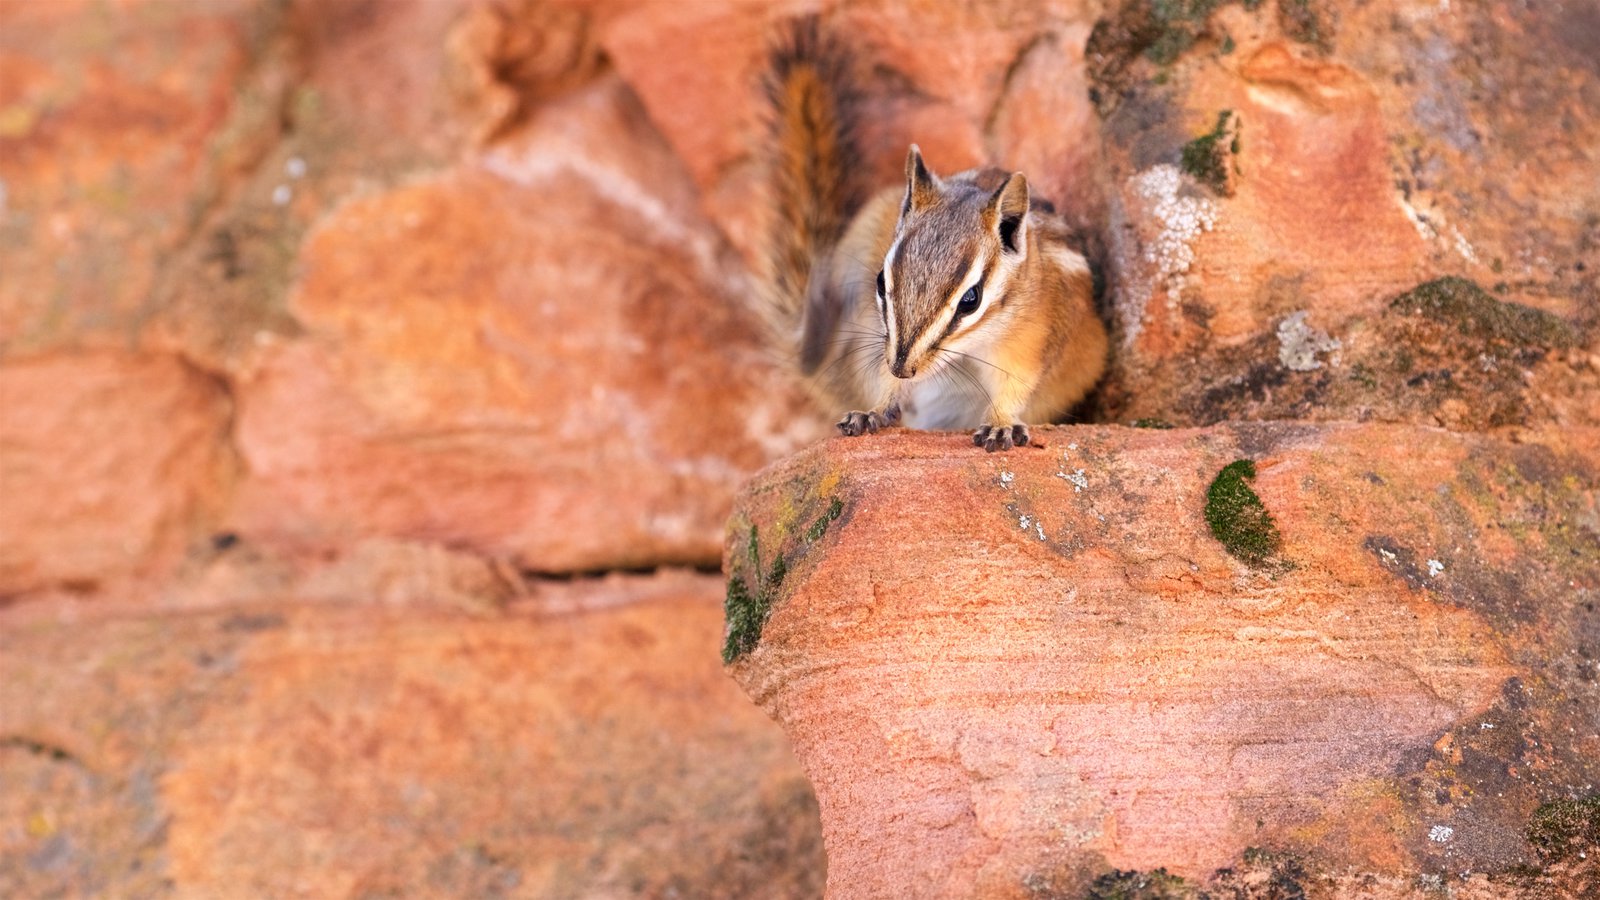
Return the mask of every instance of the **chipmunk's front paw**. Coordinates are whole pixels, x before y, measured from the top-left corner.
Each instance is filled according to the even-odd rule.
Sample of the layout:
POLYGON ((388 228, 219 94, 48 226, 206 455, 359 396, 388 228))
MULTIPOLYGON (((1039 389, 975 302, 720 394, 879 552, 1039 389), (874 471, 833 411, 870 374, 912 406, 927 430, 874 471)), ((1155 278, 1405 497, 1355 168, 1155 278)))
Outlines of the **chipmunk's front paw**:
POLYGON ((1030 436, 1027 426, 1023 424, 1001 426, 987 425, 973 431, 973 441, 976 446, 980 446, 991 452, 1010 450, 1013 446, 1022 447, 1029 445, 1030 436))
POLYGON ((838 422, 836 426, 843 435, 853 437, 868 433, 875 433, 890 423, 884 415, 877 411, 850 411, 838 422))

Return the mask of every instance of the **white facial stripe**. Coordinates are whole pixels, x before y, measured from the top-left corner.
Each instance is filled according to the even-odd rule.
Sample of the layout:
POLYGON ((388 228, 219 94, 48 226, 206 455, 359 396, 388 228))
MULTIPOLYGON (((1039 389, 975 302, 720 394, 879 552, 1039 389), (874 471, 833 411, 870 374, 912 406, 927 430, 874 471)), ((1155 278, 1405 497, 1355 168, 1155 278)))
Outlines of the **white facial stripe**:
POLYGON ((1076 252, 1064 247, 1054 247, 1047 250, 1047 254, 1063 272, 1088 274, 1090 270, 1085 258, 1076 252))
POLYGON ((897 336, 894 305, 888 301, 888 296, 892 294, 893 288, 892 272, 894 259, 900 244, 898 237, 890 248, 885 258, 882 270, 884 278, 885 296, 879 299, 880 306, 883 316, 888 348, 896 347, 897 336))
POLYGON ((887 346, 893 348, 895 344, 896 335, 894 309, 892 304, 888 302, 886 298, 878 298, 879 307, 884 324, 887 346))

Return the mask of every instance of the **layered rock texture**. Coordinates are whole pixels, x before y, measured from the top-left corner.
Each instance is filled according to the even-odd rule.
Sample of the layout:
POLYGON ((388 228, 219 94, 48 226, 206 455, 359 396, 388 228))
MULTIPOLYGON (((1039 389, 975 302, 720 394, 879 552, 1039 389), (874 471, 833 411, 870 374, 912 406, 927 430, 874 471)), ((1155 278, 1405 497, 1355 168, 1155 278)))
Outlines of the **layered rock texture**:
POLYGON ((0 2, 0 895, 817 896, 825 877, 836 896, 1299 896, 1297 892, 1585 894, 1596 879, 1595 466, 1600 384, 1596 331, 1600 20, 1589 5, 1421 0, 1067 0, 985 3, 512 0, 0 2), (891 184, 913 139, 939 172, 987 162, 1017 167, 1076 224, 1098 269, 1116 352, 1102 389, 1047 446, 989 458, 957 439, 895 435, 810 449, 839 411, 812 409, 749 309, 763 240, 761 77, 767 38, 786 18, 814 12, 862 61, 867 169, 891 184), (775 719, 767 720, 720 670, 718 656, 775 719), (710 576, 728 546, 731 588, 710 576), (733 516, 740 483, 769 464, 733 516))
MULTIPOLYGON (((1278 859, 1279 875, 1306 890, 1345 892, 1370 882, 1394 896, 1428 875, 1492 893, 1549 887, 1529 873, 1541 857, 1528 825, 1545 802, 1588 791, 1600 778, 1600 686, 1594 667, 1600 581, 1600 433, 1589 429, 1494 438, 1420 427, 1263 423, 1165 431, 1085 426, 1041 432, 1036 447, 997 456, 965 452, 961 437, 899 435, 872 441, 833 441, 768 470, 743 498, 729 531, 730 604, 766 606, 760 638, 737 648, 734 675, 789 731, 821 802, 833 892, 841 896, 1084 896, 1126 872, 1158 872, 1177 897, 1278 859)), ((1559 884, 1592 884, 1592 866, 1559 884)))
POLYGON ((489 615, 414 606, 329 603, 303 595, 153 616, 139 604, 106 600, 66 622, 26 604, 0 612, 0 736, 0 892, 8 896, 661 896, 816 896, 823 878, 814 799, 782 736, 724 677, 716 658, 719 580, 708 575, 612 578, 592 584, 549 587, 489 615))

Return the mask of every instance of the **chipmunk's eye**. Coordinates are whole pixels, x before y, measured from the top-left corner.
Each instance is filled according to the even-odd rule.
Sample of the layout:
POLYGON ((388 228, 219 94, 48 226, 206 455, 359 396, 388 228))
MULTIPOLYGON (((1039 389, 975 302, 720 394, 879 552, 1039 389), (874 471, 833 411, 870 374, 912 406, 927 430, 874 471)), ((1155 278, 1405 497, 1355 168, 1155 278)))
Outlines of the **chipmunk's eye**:
POLYGON ((976 284, 967 290, 958 303, 955 314, 959 317, 969 315, 977 310, 981 301, 980 285, 976 284))
POLYGON ((880 299, 886 297, 886 284, 884 272, 880 269, 876 279, 876 284, 877 294, 880 299))

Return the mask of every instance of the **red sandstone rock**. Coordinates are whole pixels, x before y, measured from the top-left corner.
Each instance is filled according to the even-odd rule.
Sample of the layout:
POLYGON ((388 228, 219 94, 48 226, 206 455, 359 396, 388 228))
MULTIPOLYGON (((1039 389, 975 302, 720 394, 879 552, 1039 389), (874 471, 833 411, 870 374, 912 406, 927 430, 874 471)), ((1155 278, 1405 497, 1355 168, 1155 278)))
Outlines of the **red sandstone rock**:
POLYGON ((491 88, 470 75, 486 62, 451 37, 477 6, 465 0, 387 0, 383 2, 300 3, 269 6, 273 14, 257 24, 253 64, 234 87, 237 97, 230 119, 207 148, 210 166, 195 202, 199 209, 186 244, 166 262, 138 335, 147 344, 180 352, 206 366, 230 373, 247 367, 257 344, 270 336, 295 334, 298 329, 285 304, 297 271, 297 252, 309 228, 346 200, 434 173, 458 159, 491 114, 481 98, 491 88))
POLYGON ((1374 83, 1393 147, 1391 165, 1401 204, 1439 266, 1491 285, 1501 284, 1512 299, 1592 325, 1600 292, 1600 233, 1592 212, 1600 206, 1600 185, 1592 149, 1600 138, 1600 8, 1591 3, 1544 6, 1497 2, 1441 7, 1437 4, 1373 4, 1341 10, 1335 52, 1374 83))
POLYGON ((512 131, 541 105, 599 76, 605 70, 590 17, 592 11, 562 0, 523 0, 512 4, 482 4, 471 6, 452 29, 449 42, 462 90, 471 105, 479 107, 483 121, 476 137, 487 143, 512 131))
POLYGON ((525 138, 507 143, 479 165, 348 205, 314 234, 303 251, 304 276, 290 304, 308 337, 270 346, 242 382, 238 444, 253 477, 245 484, 238 522, 247 534, 296 542, 342 542, 365 534, 438 542, 512 560, 521 567, 555 572, 713 560, 732 491, 742 475, 816 435, 820 425, 764 351, 729 284, 740 282, 722 262, 720 244, 693 213, 693 192, 672 176, 674 165, 622 88, 608 82, 545 110, 525 138))
POLYGON ((813 800, 780 732, 729 683, 716 663, 717 579, 680 575, 597 581, 550 588, 493 616, 463 616, 434 608, 308 605, 282 601, 201 613, 162 615, 108 609, 60 618, 34 603, 0 611, 0 784, 0 894, 146 894, 352 897, 395 892, 411 895, 806 897, 818 894, 823 869, 813 800))
POLYGON ((229 370, 261 334, 294 331, 283 302, 293 274, 296 247, 309 224, 349 195, 439 168, 459 155, 485 114, 474 98, 485 90, 463 74, 475 61, 464 48, 453 52, 446 38, 470 4, 451 0, 392 0, 384 3, 132 2, 109 6, 69 1, 9 4, 0 14, 0 208, 6 214, 0 255, 7 277, 0 287, 0 351, 39 352, 87 343, 141 343, 148 348, 181 354, 211 369, 229 370))
POLYGON ((1588 430, 1495 439, 1406 427, 1296 425, 1284 423, 1169 431, 1082 427, 1041 432, 1041 446, 1002 455, 976 453, 964 436, 902 434, 829 442, 766 471, 739 500, 727 541, 735 625, 751 596, 772 607, 757 644, 731 666, 736 679, 785 727, 820 797, 832 897, 1076 896, 1111 869, 1166 872, 1202 884, 1221 869, 1267 858, 1292 861, 1291 879, 1332 891, 1357 872, 1403 886, 1419 875, 1497 874, 1482 890, 1511 891, 1513 866, 1536 861, 1523 832, 1540 803, 1591 793, 1600 776, 1600 694, 1589 657, 1600 626, 1592 598, 1600 587, 1600 432, 1588 430), (1254 492, 1277 525, 1276 549, 1251 557, 1249 529, 1224 523, 1230 546, 1213 537, 1207 487, 1238 458, 1255 460, 1254 492))
POLYGON ((193 202, 207 168, 207 147, 231 114, 236 86, 247 68, 249 31, 263 18, 262 4, 249 0, 177 5, 153 0, 110 5, 69 2, 9 3, 0 11, 0 271, 0 351, 51 346, 119 325, 125 329, 144 313, 159 279, 158 264, 191 237, 193 202))
POLYGON ((226 440, 232 409, 225 391, 215 380, 172 357, 96 353, 47 356, 0 366, 0 598, 54 586, 86 591, 109 579, 171 572, 196 527, 215 518, 232 470, 226 440))
POLYGON ((989 114, 990 129, 986 137, 990 157, 996 163, 1013 167, 1027 174, 1031 188, 1051 201, 1098 249, 1107 212, 1099 124, 1093 106, 1086 102, 1089 89, 1082 55, 1089 25, 1073 22, 1044 32, 1023 48, 1008 70, 1005 90, 989 114))
POLYGON ((1463 343, 1420 334, 1395 299, 1440 276, 1466 276, 1494 300, 1549 311, 1574 333, 1565 346, 1594 347, 1595 276, 1577 257, 1591 255, 1593 224, 1576 210, 1596 197, 1593 161, 1576 161, 1567 148, 1594 144, 1600 119, 1571 111, 1572 96, 1600 93, 1600 76, 1575 48, 1590 40, 1579 27, 1556 41, 1555 71, 1543 71, 1546 41, 1509 39, 1488 24, 1504 19, 1532 35, 1583 23, 1585 15, 1383 2, 1352 11, 1314 2, 1225 6, 1205 20, 1177 11, 1164 21, 1144 3, 1123 3, 1098 26, 1089 48, 1092 81, 1105 121, 1107 176, 1114 185, 1107 274, 1120 344, 1098 413, 1122 421, 1157 417, 1180 425, 1267 418, 1402 421, 1473 430, 1507 424, 1599 425, 1600 387, 1586 370, 1587 349, 1568 357, 1536 342, 1463 343), (1512 178, 1531 159, 1551 177, 1512 178), (1553 248, 1535 263, 1532 243, 1553 248), (1462 86, 1490 82, 1501 87, 1483 92, 1462 86))
MULTIPOLYGON (((63 276, 49 291, 20 275, 6 281, 34 299, 91 289, 106 255, 137 270, 121 312, 96 314, 93 326, 55 315, 12 350, 34 351, 123 335, 217 371, 244 394, 238 439, 249 460, 237 521, 249 534, 327 548, 376 537, 444 543, 538 569, 563 570, 711 561, 736 480, 823 428, 769 360, 739 308, 747 284, 712 225, 698 215, 699 197, 626 88, 598 70, 587 13, 575 7, 462 10, 451 4, 405 3, 384 8, 308 5, 277 14, 235 11, 260 32, 258 64, 234 73, 240 96, 187 141, 208 151, 161 188, 162 202, 198 204, 205 211, 184 225, 159 272, 139 246, 52 248, 31 237, 17 245, 19 274, 49 259, 63 276), (472 159, 439 176, 414 177, 470 150, 472 159), (427 208, 422 229, 381 219, 427 208), (302 249, 306 227, 352 196, 360 198, 324 221, 302 249), (408 185, 384 196, 381 186, 409 178, 408 185), (472 141, 497 138, 481 152, 472 141)), ((55 201, 31 188, 36 171, 6 172, 9 202, 24 224, 55 201)), ((15 165, 51 162, 47 130, 17 135, 15 165)), ((72 20, 18 15, 18 35, 66 30, 72 20)), ((138 43, 115 63, 138 68, 138 43)), ((163 25, 187 34, 200 26, 173 19, 163 25)), ((39 103, 60 105, 46 78, 39 103)), ((90 308, 69 299, 72 317, 90 308)), ((138 228, 113 216, 109 228, 138 228)))
POLYGON ((1119 189, 1119 213, 1136 226, 1137 241, 1117 244, 1117 318, 1129 356, 1161 358, 1191 354, 1204 339, 1227 347, 1251 335, 1266 321, 1293 311, 1284 306, 1310 301, 1320 321, 1340 320, 1422 280, 1424 245, 1403 214, 1388 172, 1386 136, 1374 88, 1348 67, 1308 58, 1304 50, 1280 41, 1241 45, 1226 62, 1196 67, 1181 102, 1126 103, 1108 117, 1107 129, 1117 150, 1109 175, 1119 189), (1219 143, 1224 167, 1237 165, 1232 197, 1218 197, 1201 187, 1172 160, 1147 162, 1213 129, 1222 110, 1230 110, 1239 127, 1240 153, 1228 153, 1231 134, 1219 143), (1185 300, 1201 308, 1184 311, 1185 300), (1160 150, 1149 143, 1172 142, 1160 150))

